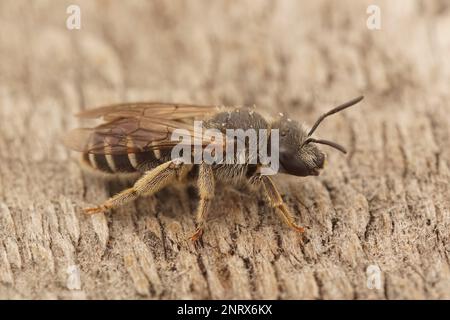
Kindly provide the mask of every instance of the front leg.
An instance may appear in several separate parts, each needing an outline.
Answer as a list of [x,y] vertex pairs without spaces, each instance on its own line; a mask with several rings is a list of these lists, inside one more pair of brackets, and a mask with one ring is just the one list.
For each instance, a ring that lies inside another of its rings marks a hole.
[[292,228],[296,231],[301,233],[304,232],[304,228],[295,224],[294,219],[292,215],[283,200],[276,187],[273,181],[270,177],[265,175],[261,175],[259,179],[263,185],[265,193],[268,198],[271,205],[281,216],[287,225]]
[[211,165],[202,163],[199,169],[199,173],[197,182],[200,198],[199,204],[197,209],[196,218],[196,232],[189,238],[193,241],[199,240],[202,236],[211,202],[214,196],[215,187],[215,183],[214,176]]

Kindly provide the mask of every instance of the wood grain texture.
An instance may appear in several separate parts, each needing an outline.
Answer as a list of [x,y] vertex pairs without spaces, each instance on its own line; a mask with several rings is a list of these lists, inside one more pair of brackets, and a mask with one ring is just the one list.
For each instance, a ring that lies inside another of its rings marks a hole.
[[[450,162],[449,51],[450,9],[446,1],[378,1],[382,11],[382,30],[370,31],[366,27],[368,1],[250,1],[76,1],[82,9],[82,30],[65,29],[66,8],[73,1],[8,1],[0,1],[0,298],[118,299],[123,298],[175,299],[204,298],[355,299],[450,298]],[[321,176],[304,178],[278,176],[276,180],[284,198],[299,223],[309,228],[305,240],[288,229],[265,203],[262,195],[249,195],[222,188],[217,191],[202,247],[195,248],[187,238],[194,229],[194,213],[198,198],[193,190],[168,189],[119,209],[108,215],[84,216],[80,209],[100,202],[129,185],[129,181],[106,180],[83,172],[74,156],[59,142],[63,133],[79,124],[72,114],[84,108],[122,101],[171,101],[202,104],[253,105],[269,113],[284,112],[311,125],[320,112],[360,94],[367,96],[361,105],[327,121],[318,131],[319,136],[338,141],[350,149],[348,157],[330,150],[328,167]],[[378,265],[383,273],[381,289],[368,290],[366,270],[369,265]]]

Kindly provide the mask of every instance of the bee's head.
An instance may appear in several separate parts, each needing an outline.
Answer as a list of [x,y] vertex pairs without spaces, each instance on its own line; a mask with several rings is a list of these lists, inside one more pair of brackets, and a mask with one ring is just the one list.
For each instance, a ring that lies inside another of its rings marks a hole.
[[317,146],[317,144],[322,144],[330,146],[346,154],[345,148],[334,142],[326,140],[314,139],[311,136],[322,120],[331,115],[353,105],[362,100],[363,97],[359,97],[339,106],[324,114],[319,118],[308,133],[297,121],[290,119],[283,115],[272,124],[272,129],[279,129],[279,158],[281,167],[279,172],[299,176],[319,175],[320,170],[324,168],[326,156]]
[[308,140],[307,132],[297,121],[289,119],[285,116],[281,116],[273,125],[272,129],[279,129],[279,150],[280,172],[298,176],[319,175],[320,171],[324,167],[326,155],[313,143],[304,143]]

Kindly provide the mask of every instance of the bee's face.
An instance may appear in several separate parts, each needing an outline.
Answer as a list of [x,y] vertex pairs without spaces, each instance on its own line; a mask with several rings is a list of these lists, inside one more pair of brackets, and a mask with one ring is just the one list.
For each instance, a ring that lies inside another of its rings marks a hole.
[[275,129],[279,129],[279,148],[280,172],[298,176],[306,176],[313,175],[317,176],[324,167],[326,156],[314,143],[303,144],[307,137],[306,131],[300,126],[298,122],[283,117],[274,123],[273,128]]
[[327,117],[343,110],[361,101],[364,98],[361,96],[336,107],[325,113],[320,116],[310,130],[307,132],[295,121],[290,119],[283,115],[272,123],[272,129],[279,129],[280,138],[279,143],[279,157],[281,168],[280,172],[298,176],[319,175],[320,171],[324,167],[325,163],[326,155],[317,148],[316,144],[321,144],[329,146],[340,151],[345,154],[346,152],[345,148],[339,144],[329,140],[317,139],[311,137],[314,132],[323,120]]
[[307,176],[312,175],[317,176],[324,167],[325,163],[326,155],[321,151],[314,145],[308,144],[296,150],[284,149],[280,149],[280,161],[281,165],[285,172],[292,175],[301,176]]

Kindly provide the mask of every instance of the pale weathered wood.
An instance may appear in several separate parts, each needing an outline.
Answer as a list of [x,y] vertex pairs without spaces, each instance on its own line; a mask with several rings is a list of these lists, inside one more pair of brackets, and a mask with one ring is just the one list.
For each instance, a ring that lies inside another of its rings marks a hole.
[[[449,96],[450,11],[445,1],[378,1],[382,10],[382,30],[372,32],[366,28],[366,8],[371,1],[257,1],[78,1],[82,10],[82,30],[68,31],[65,26],[67,1],[8,1],[0,2],[0,298],[279,298],[283,299],[318,298],[450,298],[450,216],[449,167],[450,161]],[[196,248],[186,239],[194,229],[194,213],[198,198],[192,190],[166,190],[153,197],[139,200],[108,215],[84,216],[80,208],[97,203],[127,186],[129,181],[108,181],[82,172],[76,158],[58,142],[63,133],[79,124],[72,114],[83,108],[120,101],[148,100],[247,105],[272,113],[283,112],[310,124],[323,110],[361,94],[367,96],[362,105],[326,121],[317,133],[346,145],[351,150],[347,157],[330,150],[328,167],[319,178],[277,177],[283,196],[299,222],[309,228],[305,239],[290,231],[264,203],[262,195],[247,195],[219,188],[202,247]],[[366,268],[373,263],[382,269],[382,287],[378,290],[367,289]]]

